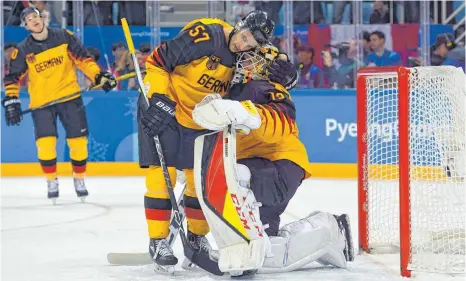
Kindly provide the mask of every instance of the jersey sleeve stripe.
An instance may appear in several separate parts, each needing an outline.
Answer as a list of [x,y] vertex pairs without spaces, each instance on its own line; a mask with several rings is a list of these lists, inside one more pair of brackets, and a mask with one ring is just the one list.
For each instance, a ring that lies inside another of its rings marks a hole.
[[165,69],[165,65],[163,61],[162,57],[159,52],[159,47],[157,47],[153,54],[154,59],[156,63],[160,66]]
[[282,110],[281,110],[284,114],[284,116],[286,120],[288,123],[290,129],[290,133],[292,133],[295,123],[294,119],[290,116],[289,115],[286,111],[286,107],[282,104],[276,104],[276,106],[282,108]]
[[[273,119],[272,124],[273,122],[273,133],[270,135],[274,136],[276,132],[277,124],[277,114],[270,105],[265,105],[266,110],[269,112]],[[266,129],[267,131],[267,128]]]

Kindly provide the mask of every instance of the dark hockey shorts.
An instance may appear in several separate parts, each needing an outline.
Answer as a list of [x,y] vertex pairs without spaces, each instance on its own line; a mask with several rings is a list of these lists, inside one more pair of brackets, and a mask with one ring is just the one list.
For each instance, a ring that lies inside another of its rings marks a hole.
[[278,232],[280,223],[280,216],[285,210],[289,202],[296,192],[302,181],[305,175],[304,169],[293,162],[288,160],[282,160],[272,161],[262,158],[239,159],[238,163],[246,165],[251,170],[251,187],[257,201],[262,203],[262,207],[260,207],[260,215],[263,225],[268,224],[269,226],[265,231],[270,236],[276,236]]
[[66,138],[74,138],[88,135],[88,128],[84,104],[81,97],[68,101],[32,111],[32,117],[34,125],[35,138],[38,139],[43,137],[54,136],[58,137],[57,130],[57,117],[59,118],[66,132]]
[[[194,142],[197,137],[210,131],[207,130],[196,130],[184,127],[176,122],[174,118],[167,128],[159,137],[164,155],[164,159],[167,166],[175,166],[178,170],[187,169],[192,169],[194,164]],[[138,101],[138,135],[139,157],[139,164],[141,168],[146,168],[151,165],[160,166],[160,162],[153,138],[148,137],[144,132],[140,121],[143,111],[147,109],[147,105],[144,99],[140,97]]]

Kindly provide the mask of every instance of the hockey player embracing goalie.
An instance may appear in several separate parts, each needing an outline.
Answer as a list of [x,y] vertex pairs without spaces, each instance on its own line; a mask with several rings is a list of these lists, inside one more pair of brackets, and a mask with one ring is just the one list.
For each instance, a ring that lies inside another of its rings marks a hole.
[[331,265],[341,268],[346,268],[346,261],[352,261],[354,256],[348,215],[336,216],[325,212],[315,211],[304,218],[279,228],[280,217],[303,180],[311,176],[306,150],[298,136],[295,107],[288,91],[282,85],[269,81],[267,67],[280,55],[274,46],[262,46],[250,51],[242,52],[237,58],[235,71],[231,89],[226,97],[222,98],[215,94],[207,96],[193,111],[193,119],[199,126],[215,132],[197,138],[195,142],[194,173],[196,192],[201,206],[219,250],[219,267],[222,272],[227,272],[234,276],[257,273],[268,273],[292,271],[315,261],[325,265]]

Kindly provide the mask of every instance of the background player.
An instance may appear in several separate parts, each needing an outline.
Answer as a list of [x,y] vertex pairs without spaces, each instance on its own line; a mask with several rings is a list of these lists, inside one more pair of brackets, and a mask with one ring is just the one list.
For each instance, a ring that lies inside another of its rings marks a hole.
[[[206,131],[192,120],[192,111],[195,105],[207,95],[213,93],[225,94],[229,90],[235,62],[235,53],[251,49],[267,43],[274,29],[274,24],[263,11],[253,11],[233,27],[220,20],[207,18],[196,20],[185,26],[179,35],[156,48],[149,57],[146,63],[147,74],[144,79],[145,86],[150,98],[150,105],[148,109],[144,100],[140,99],[138,112],[140,123],[139,132],[143,131],[147,134],[139,134],[139,147],[140,167],[149,167],[146,178],[145,211],[150,240],[149,251],[153,258],[157,270],[166,271],[168,267],[174,266],[178,261],[166,241],[169,230],[169,221],[172,209],[167,189],[154,145],[153,137],[159,134],[172,183],[176,180],[176,167],[186,173],[185,207],[188,224],[188,238],[194,247],[207,252],[211,248],[205,236],[210,230],[201,209],[194,188],[193,165],[194,139]],[[294,66],[288,62],[275,63],[272,70],[279,81],[285,84],[293,84]]]
[[[288,92],[282,85],[272,82],[268,79],[267,66],[278,56],[278,50],[271,46],[265,46],[253,51],[243,52],[238,57],[232,88],[226,98],[232,100],[218,99],[196,107],[193,113],[193,117],[197,124],[208,130],[218,130],[230,124],[243,128],[252,129],[248,135],[237,134],[238,181],[241,186],[252,190],[256,200],[263,205],[259,208],[260,217],[268,236],[272,238],[272,249],[264,264],[264,272],[285,271],[291,267],[296,268],[297,264],[301,266],[316,260],[324,264],[331,264],[345,269],[347,260],[353,260],[353,254],[348,215],[334,216],[328,213],[316,212],[301,220],[290,224],[279,230],[280,217],[303,180],[310,177],[310,167],[305,147],[298,137],[298,129],[295,120],[295,107]],[[244,105],[244,101],[254,103],[253,110]],[[289,238],[291,243],[285,242]],[[217,231],[212,229],[213,234]]]
[[[80,91],[77,79],[75,66],[85,73],[95,84],[105,83],[102,88],[107,92],[116,85],[115,78],[108,73],[101,71],[96,62],[92,60],[83,46],[72,33],[64,29],[47,28],[44,23],[44,19],[36,8],[29,7],[23,10],[21,17],[22,24],[31,34],[18,45],[12,56],[9,73],[5,78],[5,97],[2,102],[5,109],[5,118],[8,125],[18,125],[22,119],[21,104],[19,97],[19,81],[27,74],[29,75],[28,90],[30,98],[29,108],[39,107],[47,103]],[[78,96],[54,105],[32,111],[32,118],[34,123],[35,135],[39,161],[46,176],[48,189],[48,198],[52,198],[54,202],[59,195],[59,186],[56,171],[57,156],[56,151],[57,125],[58,116],[65,129],[73,171],[74,185],[77,196],[83,198],[89,194],[84,183],[84,175],[86,170],[88,129],[82,97]]]

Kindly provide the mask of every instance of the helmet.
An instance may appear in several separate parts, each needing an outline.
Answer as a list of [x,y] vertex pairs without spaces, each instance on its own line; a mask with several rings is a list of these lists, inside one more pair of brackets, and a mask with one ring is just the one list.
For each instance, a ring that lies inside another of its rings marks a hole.
[[27,7],[21,12],[20,17],[21,22],[21,26],[26,26],[26,18],[29,14],[33,13],[35,13],[39,16],[42,16],[40,12],[37,8],[31,7]]
[[232,80],[232,84],[236,84],[240,83],[244,84],[251,80],[268,80],[268,74],[267,67],[277,58],[279,54],[279,50],[271,44],[267,44],[267,45],[259,47],[252,51],[241,52],[237,56],[235,72],[234,76]]
[[261,45],[268,43],[271,37],[274,30],[275,24],[268,16],[267,13],[259,10],[251,12],[244,17],[241,21],[239,21],[235,27],[236,30],[247,29],[251,32],[255,40]]

